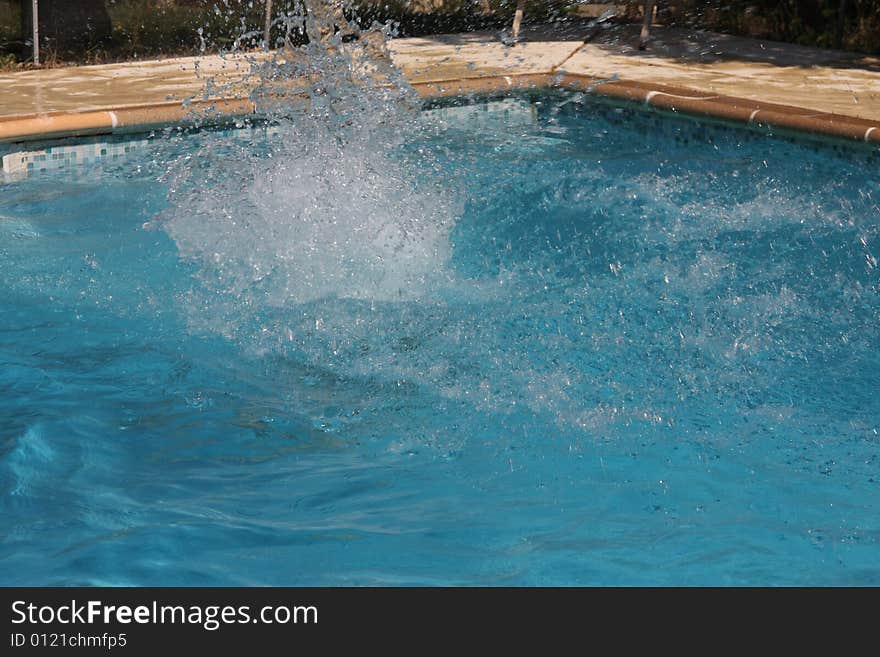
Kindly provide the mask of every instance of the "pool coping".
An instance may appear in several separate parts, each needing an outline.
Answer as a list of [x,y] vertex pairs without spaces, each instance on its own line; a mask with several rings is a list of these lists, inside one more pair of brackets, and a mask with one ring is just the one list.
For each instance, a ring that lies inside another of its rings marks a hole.
[[601,97],[607,97],[639,103],[651,107],[749,125],[767,125],[796,131],[870,143],[880,143],[880,122],[799,107],[759,101],[732,96],[707,93],[696,89],[624,79],[606,79],[589,75],[562,71],[539,74],[528,74],[476,77],[445,81],[412,84],[422,97],[430,98],[533,89],[563,89],[580,91]]
[[[601,77],[568,69],[566,65],[584,46],[584,41],[559,42],[568,56],[557,63],[536,64],[540,54],[528,56],[528,48],[513,47],[508,50],[524,61],[524,67],[501,73],[489,63],[475,67],[464,75],[450,75],[440,70],[429,79],[420,79],[419,71],[405,75],[422,98],[431,99],[455,96],[498,94],[515,91],[549,89],[568,89],[635,103],[652,108],[747,125],[770,126],[796,132],[870,144],[880,144],[880,121],[790,105],[721,94],[694,87],[672,85],[636,79]],[[67,110],[25,114],[0,115],[0,144],[16,144],[84,136],[144,133],[167,127],[196,124],[205,125],[222,124],[260,114],[257,103],[242,95],[190,101],[173,100],[141,104],[122,104],[83,110]],[[432,53],[425,51],[424,61],[432,66]]]
[[22,143],[71,137],[148,132],[152,129],[189,123],[201,119],[223,121],[254,114],[256,110],[254,102],[244,98],[222,98],[184,103],[177,101],[133,106],[129,105],[79,112],[69,112],[63,111],[5,117],[0,117],[0,143]]
[[[582,74],[562,72],[547,72],[475,77],[412,83],[420,96],[427,99],[455,96],[541,89],[569,89],[643,104],[650,107],[747,124],[763,124],[798,131],[870,143],[880,143],[880,122],[842,115],[724,95],[709,94],[696,89],[621,79],[609,80]],[[82,112],[58,112],[0,117],[0,143],[17,143],[69,137],[146,132],[155,129],[198,121],[209,123],[233,120],[257,114],[256,104],[249,99],[232,97],[183,103],[175,101],[135,106],[121,106]]]

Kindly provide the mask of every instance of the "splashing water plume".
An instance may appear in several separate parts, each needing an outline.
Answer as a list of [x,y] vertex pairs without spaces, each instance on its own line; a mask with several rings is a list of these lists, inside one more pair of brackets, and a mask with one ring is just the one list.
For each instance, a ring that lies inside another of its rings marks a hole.
[[231,146],[210,140],[197,152],[177,158],[170,170],[172,207],[160,222],[177,244],[181,257],[198,265],[203,292],[236,314],[247,308],[279,307],[329,297],[378,300],[419,298],[440,277],[449,254],[448,237],[458,205],[430,174],[429,154],[407,152],[406,144],[416,142],[420,127],[416,96],[391,63],[384,41],[389,30],[376,24],[365,32],[347,21],[342,3],[308,0],[304,15],[286,16],[287,28],[304,29],[309,39],[307,46],[279,48],[267,61],[254,62],[251,78],[258,81],[251,95],[269,125],[253,131],[253,140]]

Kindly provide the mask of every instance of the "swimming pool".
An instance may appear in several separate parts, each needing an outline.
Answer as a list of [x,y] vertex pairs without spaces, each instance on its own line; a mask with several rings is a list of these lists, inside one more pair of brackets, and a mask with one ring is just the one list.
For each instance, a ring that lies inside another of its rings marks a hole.
[[581,94],[547,94],[431,110],[422,115],[421,141],[401,143],[394,156],[416,167],[395,169],[349,146],[340,159],[296,155],[312,146],[285,139],[285,125],[147,139],[130,159],[12,180],[0,187],[0,578],[5,585],[287,585],[880,584],[880,276],[880,177],[876,152],[774,138],[744,129],[708,125],[590,100]]

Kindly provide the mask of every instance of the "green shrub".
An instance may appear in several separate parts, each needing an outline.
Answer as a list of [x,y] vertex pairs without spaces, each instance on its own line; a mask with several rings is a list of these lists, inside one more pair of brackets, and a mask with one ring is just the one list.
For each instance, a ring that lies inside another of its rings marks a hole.
[[21,40],[21,9],[19,0],[0,0],[0,48],[6,44],[13,42],[17,42]]
[[[396,25],[399,35],[403,37],[431,34],[461,32],[492,28],[509,27],[512,22],[517,2],[513,0],[354,0],[353,4],[359,22],[366,27],[375,20],[382,24],[392,20]],[[543,22],[565,16],[567,8],[574,4],[573,0],[527,0],[525,12],[528,22]]]
[[[256,33],[253,37],[245,40],[242,46],[253,46],[258,45],[264,20],[264,7],[262,3],[248,0],[200,0],[193,2],[150,2],[143,0],[118,0],[108,5],[112,23],[114,44],[120,53],[140,56],[176,53],[183,54],[193,54],[205,50],[231,47],[243,34]],[[285,3],[276,1],[275,6],[284,9]]]
[[709,2],[696,0],[677,0],[670,17],[673,23],[684,24],[743,35],[822,47],[837,48],[880,54],[880,0],[714,0]]

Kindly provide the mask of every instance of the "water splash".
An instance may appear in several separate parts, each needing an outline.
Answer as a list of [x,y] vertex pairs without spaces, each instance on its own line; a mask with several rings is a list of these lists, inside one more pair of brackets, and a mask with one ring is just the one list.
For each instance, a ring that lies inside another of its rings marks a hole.
[[309,43],[300,47],[284,46],[266,60],[255,61],[251,75],[256,81],[251,96],[269,125],[253,131],[253,138],[240,143],[208,138],[196,152],[176,158],[170,169],[171,207],[158,222],[176,243],[181,257],[198,266],[200,283],[210,298],[222,297],[239,309],[277,307],[328,297],[380,300],[420,298],[442,277],[449,254],[448,236],[459,208],[458,200],[431,174],[430,154],[408,151],[407,144],[417,142],[422,127],[416,95],[393,66],[384,41],[389,29],[377,25],[363,31],[346,20],[341,3],[310,0],[303,15],[284,17],[309,35]]

